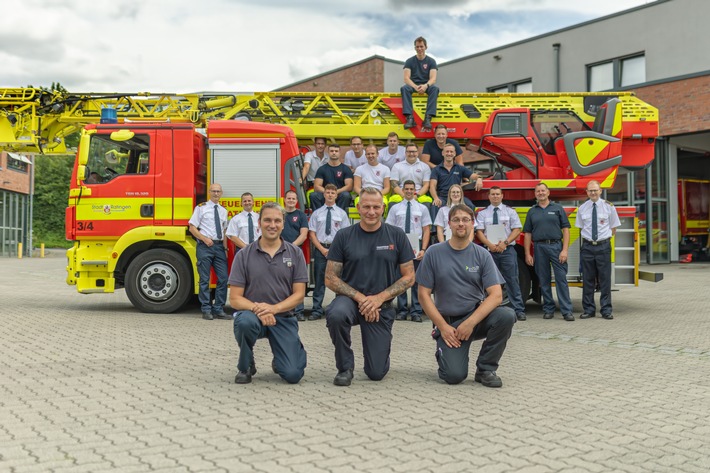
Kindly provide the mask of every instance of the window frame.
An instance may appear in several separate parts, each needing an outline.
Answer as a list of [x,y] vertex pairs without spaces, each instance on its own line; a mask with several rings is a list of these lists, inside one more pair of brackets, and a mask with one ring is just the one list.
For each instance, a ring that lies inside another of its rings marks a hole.
[[[586,88],[588,92],[600,92],[635,87],[646,82],[646,72],[645,51],[635,53],[604,60],[592,63],[586,64]],[[623,64],[625,60],[644,58],[644,76],[643,81],[633,84],[622,86],[622,82]],[[607,89],[591,90],[592,68],[599,66],[606,65],[608,64],[612,64],[612,88]]]

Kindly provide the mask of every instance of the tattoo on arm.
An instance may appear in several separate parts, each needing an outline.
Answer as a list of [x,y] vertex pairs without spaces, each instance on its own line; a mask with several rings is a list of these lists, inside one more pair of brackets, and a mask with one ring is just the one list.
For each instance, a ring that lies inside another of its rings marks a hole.
[[340,277],[342,273],[343,263],[332,261],[328,261],[326,268],[326,272],[325,276],[326,282],[326,286],[337,294],[344,295],[353,299],[356,296],[357,292],[356,290],[344,282]]
[[389,287],[385,291],[390,299],[404,293],[407,289],[413,285],[415,275],[413,262],[411,261],[399,266],[402,277]]

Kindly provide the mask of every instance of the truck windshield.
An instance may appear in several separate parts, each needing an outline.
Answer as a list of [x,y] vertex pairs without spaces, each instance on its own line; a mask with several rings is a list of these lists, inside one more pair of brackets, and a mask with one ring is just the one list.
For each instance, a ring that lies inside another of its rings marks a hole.
[[568,111],[540,111],[532,113],[531,121],[534,129],[546,153],[551,154],[555,154],[554,141],[568,133],[591,129],[574,112]]
[[100,184],[108,182],[117,177],[126,174],[147,174],[149,167],[149,137],[145,135],[136,135],[128,141],[112,141],[109,135],[94,135],[91,139],[87,169],[87,177],[85,184]]

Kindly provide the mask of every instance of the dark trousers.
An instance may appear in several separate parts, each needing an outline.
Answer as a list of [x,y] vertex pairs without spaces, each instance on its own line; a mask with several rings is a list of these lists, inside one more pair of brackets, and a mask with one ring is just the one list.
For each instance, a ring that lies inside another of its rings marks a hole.
[[[349,192],[341,192],[337,197],[336,201],[336,205],[347,212],[352,202],[352,198]],[[310,194],[310,199],[311,209],[315,210],[321,207],[325,204],[325,199],[323,193],[315,191]]]
[[315,286],[312,295],[313,306],[312,307],[312,314],[323,315],[323,309],[322,305],[325,293],[325,273],[327,262],[327,258],[316,248],[314,247],[314,284]]
[[[439,92],[439,88],[434,85],[431,86],[426,89],[427,99],[426,115],[431,116],[437,116],[437,103]],[[412,102],[412,95],[414,92],[414,88],[408,85],[403,85],[401,88],[402,110],[404,115],[407,116],[412,115],[413,111]]]
[[389,372],[392,334],[392,328],[395,312],[393,307],[381,310],[379,322],[367,322],[358,309],[358,303],[346,296],[338,295],[326,310],[326,322],[335,350],[336,367],[339,372],[350,369],[354,369],[354,356],[352,348],[351,327],[355,325],[360,325],[362,340],[364,360],[364,371],[369,378],[376,381],[380,380]]
[[[198,273],[199,277],[199,290],[198,299],[200,303],[202,312],[215,314],[222,311],[226,302],[228,275],[228,266],[226,252],[222,243],[215,243],[210,247],[198,240],[196,252]],[[215,295],[214,305],[212,305],[210,286],[210,268],[214,268],[217,280]]]
[[610,239],[595,246],[583,240],[580,254],[582,266],[583,278],[583,311],[587,314],[595,314],[596,310],[594,295],[597,280],[599,281],[600,291],[600,312],[603,316],[612,314],[611,290],[611,248]]
[[525,314],[525,306],[519,285],[518,264],[518,258],[514,246],[509,246],[501,253],[490,253],[495,263],[502,275],[506,283],[505,288],[506,293],[512,307],[516,314]]
[[[457,348],[450,348],[440,336],[436,339],[437,346],[436,357],[439,365],[438,376],[449,384],[459,384],[467,378],[469,366],[469,353],[471,344],[474,340],[485,339],[480,350],[476,364],[478,371],[496,371],[509,339],[516,320],[514,311],[508,307],[496,307],[483,321],[476,326],[469,340],[461,342],[461,346]],[[452,327],[457,327],[471,315],[469,315],[452,323]]]
[[555,276],[556,291],[559,303],[560,310],[563,315],[572,314],[573,308],[569,292],[567,280],[568,264],[559,262],[559,255],[562,249],[562,241],[550,244],[539,242],[534,243],[534,269],[539,280],[540,290],[543,301],[543,309],[544,313],[555,313],[555,303],[552,295],[551,280],[551,266]]
[[[418,297],[418,284],[415,282],[411,289],[411,305],[408,305],[407,291],[398,296],[397,297],[397,313],[404,315],[408,315],[413,316],[417,315],[421,316],[423,313]],[[413,260],[415,273],[419,265],[420,260]]]
[[276,325],[267,327],[263,325],[257,316],[252,311],[239,311],[235,313],[234,324],[234,336],[240,348],[240,352],[237,367],[240,372],[248,372],[253,358],[253,348],[257,340],[263,338],[268,338],[273,356],[273,366],[281,378],[292,384],[298,383],[303,376],[307,361],[307,355],[298,334],[298,323],[295,317],[276,317]]

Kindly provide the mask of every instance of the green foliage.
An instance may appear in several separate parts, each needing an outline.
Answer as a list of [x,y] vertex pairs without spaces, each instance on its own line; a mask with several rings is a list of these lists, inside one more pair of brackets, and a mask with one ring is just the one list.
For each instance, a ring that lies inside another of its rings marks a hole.
[[68,203],[69,187],[74,160],[74,156],[53,155],[38,155],[35,159],[35,184],[33,214],[33,238],[35,247],[44,242],[46,246],[71,246],[64,238],[64,229],[65,209]]

